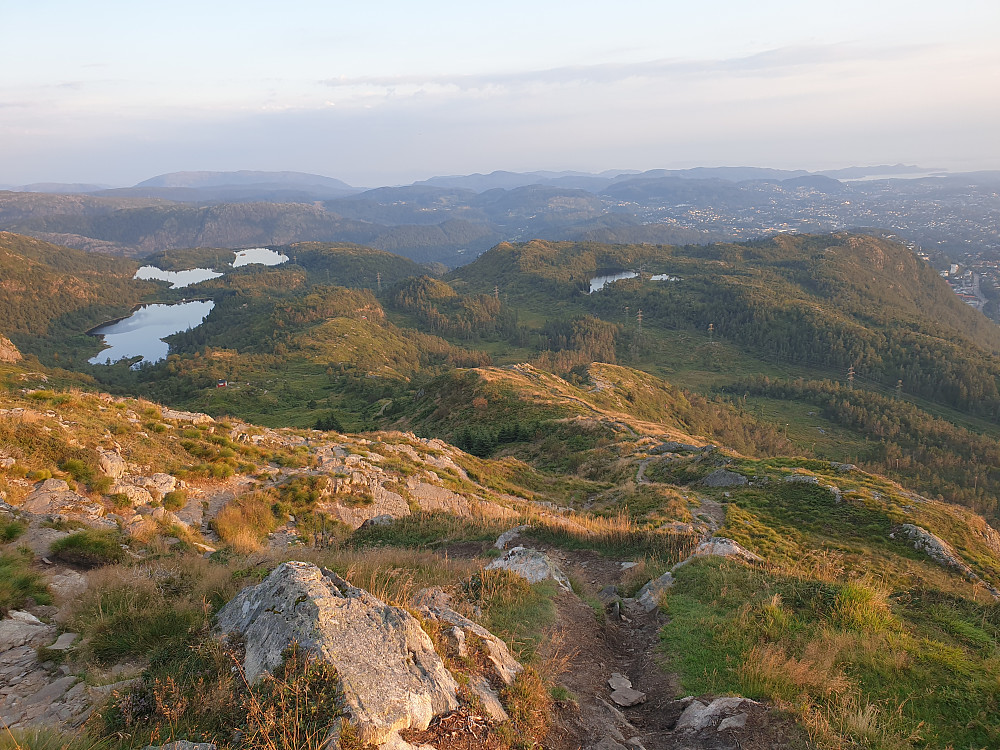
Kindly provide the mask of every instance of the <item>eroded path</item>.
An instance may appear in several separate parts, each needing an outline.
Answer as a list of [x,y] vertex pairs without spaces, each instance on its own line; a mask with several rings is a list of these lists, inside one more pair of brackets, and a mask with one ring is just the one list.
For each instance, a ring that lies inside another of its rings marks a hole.
[[[546,656],[559,672],[557,681],[571,693],[573,698],[557,702],[553,726],[544,745],[549,750],[754,750],[802,747],[791,721],[777,718],[762,706],[751,705],[744,725],[721,731],[714,725],[701,731],[674,731],[680,717],[693,699],[683,699],[679,681],[664,665],[659,633],[668,618],[658,609],[649,614],[633,600],[615,597],[608,587],[621,586],[627,572],[621,564],[589,550],[569,551],[548,548],[546,552],[568,573],[578,593],[562,592],[556,600],[557,620]],[[614,703],[608,681],[615,672],[627,677],[633,688],[645,694],[645,701],[627,708]]]

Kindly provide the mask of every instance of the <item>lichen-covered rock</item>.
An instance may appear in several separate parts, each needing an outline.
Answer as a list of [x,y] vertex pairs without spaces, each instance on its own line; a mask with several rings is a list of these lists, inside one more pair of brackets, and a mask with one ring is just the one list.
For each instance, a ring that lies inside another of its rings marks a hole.
[[410,516],[411,512],[409,505],[405,499],[399,494],[386,489],[379,484],[375,484],[367,490],[370,494],[370,502],[350,506],[339,498],[323,501],[316,506],[318,510],[333,517],[354,529],[360,528],[366,521],[381,516],[388,516],[394,518],[400,518]]
[[801,474],[791,474],[793,475],[786,476],[784,480],[787,483],[797,483],[817,485],[819,484],[819,480],[816,476]]
[[425,729],[434,716],[457,709],[456,684],[416,619],[403,609],[388,605],[363,590],[353,587],[335,575],[309,563],[292,561],[280,565],[263,583],[244,590],[220,611],[217,624],[223,631],[241,633],[247,645],[243,667],[251,682],[280,663],[284,649],[292,642],[335,666],[341,679],[347,709],[362,741],[379,745],[390,740],[402,729]]
[[502,569],[508,570],[524,578],[530,583],[538,583],[550,579],[555,581],[562,588],[569,591],[571,587],[568,578],[548,556],[537,550],[519,546],[511,549],[506,554],[490,563],[485,569],[490,570]]
[[459,632],[452,635],[457,643],[465,644],[474,638],[480,641],[486,658],[498,679],[508,686],[513,684],[515,677],[523,668],[510,652],[505,643],[487,629],[465,617],[443,604],[430,604],[420,607],[420,613],[429,619],[452,625]]
[[720,468],[712,472],[702,479],[702,485],[710,487],[720,487],[743,486],[748,485],[748,479],[744,476],[735,472]]
[[148,489],[132,484],[119,481],[112,485],[110,489],[110,494],[117,495],[121,495],[127,498],[130,504],[134,506],[140,506],[147,505],[153,502],[153,498]]
[[182,422],[189,422],[196,425],[201,424],[211,424],[215,421],[212,417],[206,414],[163,408],[161,412],[163,420],[168,420]]
[[468,499],[445,488],[423,482],[417,482],[409,491],[421,510],[425,512],[445,512],[462,517],[469,517],[471,513],[470,504]]
[[674,441],[666,441],[650,448],[649,453],[654,454],[658,454],[678,452],[696,452],[701,450],[701,447],[691,444],[682,443]]

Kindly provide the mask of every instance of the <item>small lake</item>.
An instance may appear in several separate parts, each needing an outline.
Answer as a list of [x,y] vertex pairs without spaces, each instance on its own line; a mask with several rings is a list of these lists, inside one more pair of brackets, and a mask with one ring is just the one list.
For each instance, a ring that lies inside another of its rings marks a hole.
[[[133,278],[139,280],[156,280],[169,282],[171,289],[181,288],[204,281],[221,277],[225,274],[206,268],[197,268],[180,271],[166,271],[153,266],[149,265],[139,268]],[[266,248],[261,247],[235,251],[235,260],[230,264],[234,268],[255,264],[270,266],[275,266],[288,261],[289,257]]]
[[591,294],[601,290],[608,284],[620,280],[639,277],[637,273],[629,271],[624,271],[618,273],[595,277],[590,280],[590,292]]
[[[608,284],[625,279],[638,278],[638,273],[629,271],[623,271],[614,274],[595,277],[590,280],[590,293],[592,294],[603,289]],[[656,274],[649,277],[650,281],[658,281],[677,282],[682,280],[678,277],[667,274]]]
[[142,362],[156,362],[167,357],[169,345],[162,339],[173,334],[193,328],[201,324],[215,306],[213,301],[191,301],[174,304],[151,304],[142,306],[133,312],[128,318],[94,329],[91,333],[102,336],[108,347],[89,360],[90,364],[102,364],[142,355]]
[[171,289],[183,288],[193,284],[220,277],[224,274],[209,269],[198,268],[180,271],[165,271],[153,266],[143,266],[137,270],[134,279],[141,280],[156,280],[169,282]]
[[276,266],[289,260],[288,255],[280,254],[267,248],[252,248],[236,251],[236,258],[231,265],[235,268],[253,264],[259,264],[267,266]]

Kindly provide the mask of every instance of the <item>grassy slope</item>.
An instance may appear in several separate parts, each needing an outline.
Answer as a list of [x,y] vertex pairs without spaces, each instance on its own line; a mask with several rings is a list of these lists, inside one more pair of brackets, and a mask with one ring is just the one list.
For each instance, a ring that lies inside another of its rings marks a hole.
[[[798,458],[748,458],[723,452],[693,454],[672,463],[650,454],[643,433],[699,442],[679,428],[685,414],[683,396],[646,375],[618,367],[596,366],[591,374],[604,385],[597,392],[531,369],[473,371],[463,395],[501,392],[508,382],[520,383],[520,400],[488,402],[487,406],[561,419],[585,416],[608,425],[603,443],[583,447],[589,461],[605,451],[609,458],[598,479],[550,470],[541,472],[511,457],[493,459],[459,456],[471,480],[448,473],[453,489],[482,496],[500,492],[564,504],[594,504],[596,513],[581,512],[576,518],[617,530],[614,535],[565,537],[547,531],[550,543],[597,547],[618,560],[648,554],[643,535],[663,522],[689,519],[701,499],[723,503],[728,517],[720,534],[733,537],[768,561],[757,568],[734,563],[696,562],[682,568],[665,604],[672,617],[662,636],[668,659],[689,692],[736,692],[775,701],[792,711],[825,747],[992,747],[998,742],[993,717],[1000,694],[995,672],[1000,645],[1000,611],[981,588],[930,561],[891,533],[900,522],[917,523],[950,542],[980,577],[1000,582],[1000,553],[979,517],[946,504],[917,498],[886,479],[857,471],[841,472],[821,461]],[[252,471],[264,464],[292,466],[307,459],[292,449],[262,449],[228,439],[225,425],[212,432],[187,426],[157,426],[159,409],[149,402],[113,402],[81,392],[22,394],[24,367],[0,366],[5,385],[4,407],[23,406],[38,417],[2,426],[0,442],[19,457],[18,474],[0,473],[0,487],[17,503],[20,472],[48,472],[77,482],[82,491],[94,493],[83,470],[97,458],[88,448],[112,434],[128,460],[209,482],[216,467]],[[465,540],[490,539],[498,527],[438,516],[416,516],[407,522],[359,535],[339,550],[319,552],[325,564],[393,600],[403,601],[416,584],[470,582],[491,626],[521,645],[529,659],[551,618],[550,592],[497,588],[487,594],[466,562],[444,565],[425,549]],[[91,634],[100,659],[136,658],[136,649],[156,648],[159,677],[185,667],[190,642],[204,618],[197,599],[222,600],[257,571],[232,556],[218,564],[185,558],[181,547],[162,563],[185,571],[168,593],[154,595],[143,609],[115,611],[115,591],[142,584],[127,567],[108,571],[104,620],[89,621],[84,600],[74,625]],[[697,486],[697,478],[728,460],[728,467],[755,478],[755,486],[714,490]],[[420,470],[405,454],[387,451],[383,445],[410,439],[398,434],[378,434],[369,448],[384,453],[383,467],[404,477]],[[842,490],[842,503],[821,486],[783,482],[790,473],[809,474]],[[646,457],[648,486],[632,483],[638,465]],[[630,525],[612,519],[627,504],[634,520]],[[57,419],[73,425],[73,434],[52,427]],[[113,635],[129,622],[128,642]],[[392,571],[411,570],[403,579]],[[166,625],[165,612],[177,615]]]

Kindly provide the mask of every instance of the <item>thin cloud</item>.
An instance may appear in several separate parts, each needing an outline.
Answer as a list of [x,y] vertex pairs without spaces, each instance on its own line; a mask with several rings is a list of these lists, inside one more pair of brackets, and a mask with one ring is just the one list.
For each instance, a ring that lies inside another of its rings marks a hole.
[[656,79],[727,74],[766,76],[778,76],[806,69],[846,63],[869,63],[902,61],[925,53],[934,48],[927,45],[912,45],[889,48],[875,48],[844,44],[785,47],[738,58],[700,60],[667,58],[631,63],[608,63],[596,65],[568,66],[539,70],[460,75],[421,75],[338,77],[321,80],[319,84],[336,89],[369,88],[397,91],[406,89],[467,90],[521,88],[533,85],[614,84],[633,79]]

